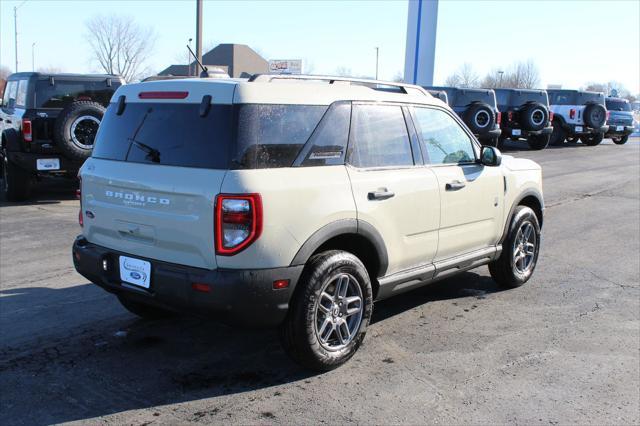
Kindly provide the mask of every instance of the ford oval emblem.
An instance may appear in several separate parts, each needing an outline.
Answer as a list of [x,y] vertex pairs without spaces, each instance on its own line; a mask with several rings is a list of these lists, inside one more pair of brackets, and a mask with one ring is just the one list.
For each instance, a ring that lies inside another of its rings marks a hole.
[[130,272],[130,277],[136,280],[138,280],[142,278],[141,274],[137,272],[133,271],[135,272]]

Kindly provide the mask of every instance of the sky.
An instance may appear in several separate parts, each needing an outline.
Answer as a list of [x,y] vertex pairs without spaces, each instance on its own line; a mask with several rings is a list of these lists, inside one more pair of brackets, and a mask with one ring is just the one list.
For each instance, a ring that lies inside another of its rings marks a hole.
[[[516,61],[532,60],[539,66],[542,86],[559,83],[565,88],[579,88],[589,82],[619,81],[634,94],[640,93],[640,0],[604,1],[563,0],[539,1],[440,0],[438,18],[434,83],[440,84],[463,63],[469,62],[481,76],[493,69],[506,69]],[[354,75],[375,75],[375,47],[379,47],[379,79],[392,79],[402,74],[404,69],[408,0],[384,1],[204,1],[203,46],[212,47],[219,43],[240,43],[249,45],[267,59],[302,59],[304,71],[328,75],[339,69],[350,70]],[[14,70],[14,6],[18,6],[18,50],[19,68],[24,71],[32,70],[32,46],[34,42],[35,68],[54,67],[67,72],[96,72],[101,70],[92,59],[85,28],[86,21],[96,15],[120,14],[133,16],[140,25],[153,28],[158,36],[148,66],[157,72],[174,63],[186,63],[187,54],[185,46],[189,38],[195,38],[195,0],[177,1],[136,1],[94,0],[72,1],[40,0],[0,0],[0,63]]]

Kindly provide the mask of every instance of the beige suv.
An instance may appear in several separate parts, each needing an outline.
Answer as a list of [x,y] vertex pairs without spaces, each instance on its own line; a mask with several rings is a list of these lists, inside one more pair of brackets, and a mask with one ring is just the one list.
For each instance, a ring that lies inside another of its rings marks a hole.
[[101,124],[92,155],[81,168],[81,234],[72,246],[75,268],[89,280],[117,296],[127,310],[143,317],[156,318],[180,312],[215,317],[232,324],[279,327],[284,348],[294,360],[312,369],[326,370],[339,366],[353,356],[365,337],[374,302],[488,263],[493,278],[502,286],[517,287],[531,278],[538,257],[543,211],[540,167],[532,161],[502,156],[496,147],[482,147],[452,110],[417,86],[333,77],[263,75],[247,80],[195,79],[148,82],[122,86],[115,94]]

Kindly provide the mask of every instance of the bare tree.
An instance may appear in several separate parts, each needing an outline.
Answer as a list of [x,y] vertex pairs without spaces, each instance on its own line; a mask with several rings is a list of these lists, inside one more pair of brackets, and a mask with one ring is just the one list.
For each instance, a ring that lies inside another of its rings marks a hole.
[[48,74],[50,74],[61,73],[65,71],[61,68],[56,66],[45,66],[41,67],[38,67],[37,72]]
[[529,60],[525,62],[520,61],[514,64],[504,77],[504,80],[508,87],[515,88],[531,89],[539,87],[540,82],[539,71],[533,60]]
[[137,79],[144,70],[144,63],[150,57],[155,41],[155,32],[150,28],[145,28],[137,24],[131,16],[125,16],[112,15],[108,16],[95,16],[86,22],[86,38],[93,51],[94,58],[105,73],[121,75],[128,82]]
[[584,88],[584,90],[589,91],[601,92],[606,95],[610,95],[615,93],[618,97],[628,98],[631,94],[629,90],[621,83],[616,81],[610,81],[606,83],[591,82],[587,84]]
[[471,88],[480,86],[480,77],[475,71],[470,63],[465,63],[459,67],[457,71],[448,77],[445,82],[447,86]]
[[335,69],[334,74],[335,76],[346,77],[353,77],[353,73],[351,69],[351,68],[346,67],[342,66],[340,66]]
[[6,81],[11,72],[10,68],[6,66],[0,66],[0,94],[4,94],[4,88],[6,84]]

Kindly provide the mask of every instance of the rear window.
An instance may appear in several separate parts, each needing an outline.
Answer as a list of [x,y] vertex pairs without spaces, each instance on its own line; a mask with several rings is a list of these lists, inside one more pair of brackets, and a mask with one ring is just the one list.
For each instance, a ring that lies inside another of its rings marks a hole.
[[92,156],[96,158],[140,163],[218,169],[245,169],[290,167],[322,118],[328,106],[247,104],[243,105],[213,105],[204,117],[200,117],[200,104],[160,103],[127,103],[121,116],[117,116],[115,103],[109,107],[100,126]]
[[607,99],[606,102],[606,108],[611,111],[631,111],[631,105],[627,102],[625,102],[621,100],[611,100]]
[[112,85],[108,86],[106,80],[92,81],[81,81],[65,80],[58,78],[54,78],[54,84],[50,85],[50,80],[41,80],[36,83],[36,108],[63,108],[74,101],[81,100],[90,100],[105,105],[109,103],[113,93],[120,86],[120,82],[116,80],[112,80]]
[[494,93],[490,91],[478,90],[458,89],[451,95],[449,95],[449,102],[452,107],[462,107],[467,106],[474,102],[480,102],[485,103],[491,106],[496,106],[496,102]]
[[605,99],[604,94],[600,93],[580,92],[578,95],[578,104],[581,105],[585,104],[588,102],[592,102],[600,104],[605,106]]
[[555,105],[577,105],[577,92],[548,92],[550,104]]
[[[543,91],[532,91],[510,90],[503,90],[497,89],[495,92],[498,106],[501,111],[505,106],[517,107],[525,104],[528,102],[536,102],[546,106],[549,105],[547,94]],[[503,105],[503,108],[499,107]]]
[[121,116],[116,114],[117,107],[113,103],[107,110],[99,128],[92,157],[131,162],[177,166],[222,169],[228,168],[229,153],[232,137],[232,107],[228,105],[212,105],[206,116],[200,117],[200,104],[140,103],[127,103]]

